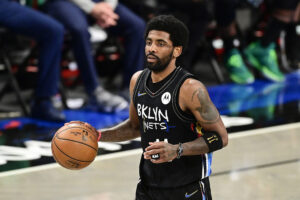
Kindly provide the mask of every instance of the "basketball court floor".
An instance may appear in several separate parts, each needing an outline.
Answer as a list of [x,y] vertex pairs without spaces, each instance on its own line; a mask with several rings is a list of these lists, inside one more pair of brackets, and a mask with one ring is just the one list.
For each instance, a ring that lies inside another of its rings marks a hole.
[[[249,85],[224,84],[208,87],[209,94],[220,112],[229,134],[229,145],[222,150],[215,152],[212,167],[213,171],[211,178],[212,195],[214,200],[296,200],[300,199],[299,187],[300,183],[300,70],[287,74],[286,82],[280,83],[272,83],[262,80],[258,80]],[[21,117],[0,120],[0,200],[133,200],[138,179],[138,169],[141,152],[139,139],[118,143],[107,143],[99,142],[98,156],[90,166],[78,171],[64,169],[55,162],[51,153],[50,142],[55,132],[64,123],[55,123]],[[97,128],[109,127],[127,118],[127,111],[114,114],[94,113],[75,109],[64,111],[67,116],[67,121],[79,120],[88,122]]]

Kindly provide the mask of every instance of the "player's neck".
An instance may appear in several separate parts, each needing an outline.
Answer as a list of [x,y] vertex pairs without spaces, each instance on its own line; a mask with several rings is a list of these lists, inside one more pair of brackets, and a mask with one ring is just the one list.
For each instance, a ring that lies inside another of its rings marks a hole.
[[160,81],[164,79],[165,78],[175,70],[176,66],[175,67],[175,62],[170,62],[168,66],[167,65],[166,69],[160,72],[153,72],[152,70],[151,76],[152,82],[155,83]]

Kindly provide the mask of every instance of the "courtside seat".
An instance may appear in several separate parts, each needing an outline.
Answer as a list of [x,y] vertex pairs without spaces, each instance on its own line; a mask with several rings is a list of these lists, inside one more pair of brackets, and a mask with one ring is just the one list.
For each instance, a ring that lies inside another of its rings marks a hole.
[[23,98],[21,94],[20,88],[17,81],[14,73],[13,72],[10,60],[6,50],[8,43],[7,45],[4,39],[4,36],[7,32],[6,28],[0,27],[0,71],[2,72],[0,81],[1,81],[0,94],[0,101],[9,90],[10,89],[12,89],[16,97],[18,102],[22,109],[22,111],[25,116],[29,116],[29,113],[28,106]]

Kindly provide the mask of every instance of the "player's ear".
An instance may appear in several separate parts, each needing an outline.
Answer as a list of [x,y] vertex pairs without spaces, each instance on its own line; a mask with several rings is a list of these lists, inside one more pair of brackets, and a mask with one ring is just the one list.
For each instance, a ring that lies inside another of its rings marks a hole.
[[178,57],[181,55],[182,51],[182,46],[176,46],[174,49],[173,56],[177,58]]

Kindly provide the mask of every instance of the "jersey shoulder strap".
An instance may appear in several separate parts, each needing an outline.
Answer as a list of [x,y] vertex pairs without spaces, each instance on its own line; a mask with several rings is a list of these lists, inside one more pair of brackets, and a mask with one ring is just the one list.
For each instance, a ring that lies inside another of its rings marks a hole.
[[138,89],[143,84],[143,80],[147,81],[145,79],[150,72],[150,70],[148,69],[144,69],[141,73],[137,79],[136,83],[134,87],[133,94],[133,99],[132,97],[134,105],[136,104],[136,100]]

